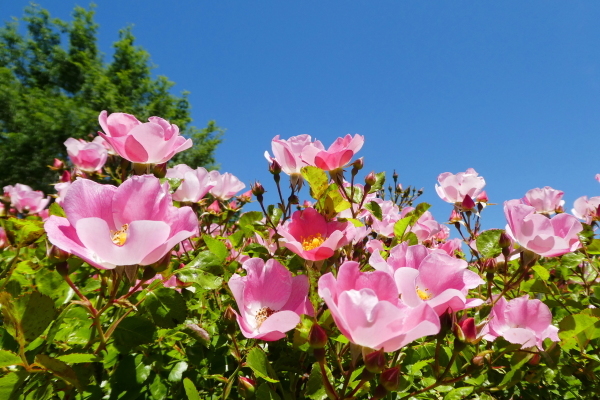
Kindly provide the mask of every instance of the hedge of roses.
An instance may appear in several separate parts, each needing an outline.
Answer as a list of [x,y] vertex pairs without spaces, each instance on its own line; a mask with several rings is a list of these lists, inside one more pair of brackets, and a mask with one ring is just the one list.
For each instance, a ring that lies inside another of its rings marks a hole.
[[[249,189],[232,174],[167,163],[172,156],[193,146],[190,140],[179,135],[178,127],[156,116],[143,123],[129,114],[101,112],[98,120],[102,130],[91,142],[69,138],[65,144],[70,163],[57,159],[51,167],[58,176],[53,199],[20,183],[5,187],[0,207],[0,399],[335,399],[423,399],[596,398],[600,363],[600,288],[599,265],[600,243],[595,231],[600,217],[600,197],[577,198],[571,215],[565,211],[563,192],[549,187],[537,188],[502,204],[508,224],[501,229],[481,230],[481,219],[490,204],[483,179],[472,167],[464,172],[439,174],[434,190],[448,204],[448,221],[434,219],[427,203],[417,203],[422,191],[400,185],[395,171],[387,185],[385,173],[364,173],[364,159],[356,157],[366,140],[360,134],[336,139],[329,147],[307,135],[273,139],[270,152],[264,152],[274,183],[265,186],[279,199],[276,205],[264,204],[265,187],[256,181]],[[262,211],[242,212],[244,204],[255,200]]]

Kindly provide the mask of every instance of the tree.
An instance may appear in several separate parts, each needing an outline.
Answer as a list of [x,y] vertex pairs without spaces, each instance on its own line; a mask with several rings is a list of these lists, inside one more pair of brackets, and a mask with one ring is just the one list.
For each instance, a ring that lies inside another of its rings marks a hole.
[[75,7],[71,23],[51,17],[48,11],[35,6],[28,6],[22,19],[26,24],[27,32],[24,36],[19,33],[19,20],[15,19],[0,30],[0,188],[8,184],[25,183],[46,191],[50,190],[49,184],[55,181],[55,175],[47,168],[57,156],[65,156],[64,141],[69,137],[88,138],[99,130],[97,119],[100,110],[131,113],[143,121],[154,114],[178,125],[184,135],[193,139],[194,147],[175,158],[172,162],[184,162],[191,166],[214,166],[214,150],[221,141],[223,130],[210,120],[204,130],[191,126],[190,105],[187,91],[176,97],[170,91],[174,84],[165,76],[152,77],[149,53],[133,43],[135,39],[129,27],[119,31],[119,39],[114,45],[115,52],[112,61],[106,65],[97,46],[96,37],[98,26],[94,21],[94,10]]

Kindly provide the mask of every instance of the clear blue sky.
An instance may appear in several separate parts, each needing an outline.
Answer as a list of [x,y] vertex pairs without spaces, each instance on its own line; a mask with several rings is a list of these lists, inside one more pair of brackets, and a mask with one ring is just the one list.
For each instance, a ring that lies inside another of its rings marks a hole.
[[[593,176],[600,171],[598,156],[600,114],[600,1],[454,1],[450,2],[356,1],[118,1],[97,1],[96,21],[100,24],[99,40],[102,51],[110,57],[118,29],[133,23],[137,43],[150,52],[156,71],[176,82],[175,92],[189,89],[195,124],[200,128],[211,118],[228,131],[216,155],[222,171],[232,172],[247,184],[258,178],[272,194],[274,190],[263,154],[276,134],[285,138],[307,132],[328,145],[338,136],[357,133],[367,137],[360,155],[365,157],[366,171],[398,171],[402,184],[426,188],[423,200],[433,204],[432,213],[443,222],[452,208],[437,197],[434,188],[438,174],[447,171],[455,173],[473,167],[486,179],[489,198],[494,203],[523,196],[528,189],[548,185],[564,191],[567,211],[577,197],[600,195],[600,187]],[[56,16],[68,20],[74,4],[87,4],[70,0],[40,0],[40,4]],[[1,21],[21,15],[28,1],[6,0],[0,2]],[[484,214],[487,227],[503,227],[505,223],[500,205],[488,208]]]

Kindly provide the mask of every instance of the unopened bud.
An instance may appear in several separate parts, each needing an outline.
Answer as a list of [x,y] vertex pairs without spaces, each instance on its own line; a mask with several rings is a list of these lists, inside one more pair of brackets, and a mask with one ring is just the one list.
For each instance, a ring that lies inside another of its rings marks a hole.
[[147,266],[144,270],[142,277],[142,281],[147,281],[155,277],[157,273],[157,271],[153,268],[151,266]]
[[273,160],[269,167],[269,172],[273,174],[274,175],[278,175],[280,174],[282,170],[281,165],[276,161],[278,160],[273,159]]
[[502,249],[509,248],[511,245],[511,240],[509,236],[504,232],[503,231],[500,235],[499,240],[499,245]]
[[255,183],[251,185],[251,190],[252,194],[258,198],[258,196],[262,196],[265,192],[265,190],[261,183],[257,181]]
[[49,168],[56,171],[61,170],[64,168],[64,162],[61,160],[57,158],[55,158],[53,162],[53,165]]
[[386,363],[386,359],[385,355],[383,348],[377,351],[374,351],[368,354],[363,354],[363,359],[365,364],[365,368],[370,372],[376,374],[381,372],[385,367]]
[[374,172],[370,172],[365,178],[365,184],[369,186],[370,187],[374,184],[375,184],[377,180],[376,176]]
[[55,262],[63,262],[67,260],[70,254],[53,245],[48,249],[47,253],[47,257],[51,260]]
[[229,306],[225,311],[223,315],[223,318],[225,322],[227,334],[228,333],[232,335],[235,334],[236,327],[236,321],[237,319],[235,311]]
[[252,194],[253,194],[251,189],[247,191],[238,196],[238,199],[242,202],[246,203],[251,201]]
[[166,176],[167,168],[167,163],[164,163],[160,164],[156,164],[153,169],[153,172],[154,176],[160,179],[165,177]]
[[455,335],[457,339],[463,342],[470,343],[475,343],[477,340],[477,333],[474,318],[470,317],[456,323],[453,330]]
[[324,348],[327,343],[328,338],[325,330],[316,323],[314,323],[311,328],[309,332],[308,338],[308,342],[311,348],[316,349],[320,348]]
[[480,192],[476,198],[477,201],[483,203],[488,203],[489,201],[486,191],[482,191],[481,194]]
[[62,173],[60,180],[60,182],[71,182],[72,177],[70,171],[66,170]]
[[386,389],[383,385],[378,385],[375,389],[371,398],[373,400],[378,400],[383,398],[387,395],[388,391]]
[[476,205],[471,196],[467,195],[466,195],[461,204],[461,208],[464,210],[472,210],[474,209]]
[[528,364],[533,365],[535,365],[534,366],[539,364],[541,360],[541,355],[539,354],[534,354],[532,358],[528,361]]
[[251,379],[246,377],[238,376],[238,392],[242,398],[248,400],[254,397],[255,390],[256,386],[256,382]]
[[221,209],[217,200],[215,200],[208,208],[207,206],[207,211],[209,211],[217,214],[221,212]]
[[352,176],[354,176],[363,168],[364,164],[363,156],[352,163],[352,168],[351,172]]
[[299,200],[298,196],[294,195],[292,195],[288,198],[288,202],[293,205],[295,205],[299,204]]
[[489,362],[491,359],[491,354],[494,352],[490,350],[486,350],[486,351],[481,352],[474,356],[472,360],[472,364],[476,366],[483,366],[486,361]]
[[399,176],[396,171],[395,169],[392,176],[392,177],[394,181],[395,182],[396,182]]
[[389,368],[383,371],[380,376],[380,383],[388,392],[392,392],[398,390],[399,386],[400,368],[398,367],[392,367],[394,368]]
[[450,216],[449,221],[449,222],[453,223],[457,223],[463,220],[463,219],[461,215],[457,210],[453,209]]
[[69,270],[68,272],[69,267],[67,262],[60,262],[62,263],[57,264],[55,268],[56,272],[58,272],[61,276],[65,277],[68,276],[69,272]]

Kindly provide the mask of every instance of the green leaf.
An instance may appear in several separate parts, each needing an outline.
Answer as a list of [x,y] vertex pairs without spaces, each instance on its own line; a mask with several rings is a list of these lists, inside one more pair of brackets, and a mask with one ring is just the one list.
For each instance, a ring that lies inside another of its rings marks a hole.
[[224,259],[222,259],[210,251],[202,251],[189,263],[185,265],[184,269],[190,269],[201,270],[209,272],[217,275],[223,273],[223,265]]
[[256,396],[256,400],[281,400],[280,396],[266,383],[264,383],[260,385],[256,391],[255,396]]
[[586,249],[587,253],[591,254],[596,255],[600,254],[600,239],[593,239]]
[[228,250],[225,244],[221,241],[208,235],[203,235],[202,237],[208,248],[211,253],[215,255],[219,258],[221,263],[225,261],[228,255]]
[[143,354],[137,354],[134,359],[135,367],[135,372],[136,382],[139,384],[143,384],[149,377],[152,370],[152,365],[149,363],[147,363],[147,357]]
[[181,294],[174,289],[165,287],[149,292],[143,304],[144,308],[148,311],[156,325],[163,328],[173,328],[183,322],[184,322],[187,316],[187,310],[186,303]]
[[[304,397],[314,400],[324,400],[328,398],[327,392],[323,383],[323,379],[319,364],[316,361],[312,366],[311,372],[307,382]],[[326,369],[328,375],[330,379],[333,377],[330,376],[330,371]]]
[[568,350],[579,346],[582,352],[585,350],[590,341],[600,337],[600,309],[588,309],[580,313],[566,316],[559,324],[559,337],[561,340],[561,346],[563,350]]
[[257,376],[262,378],[270,382],[274,383],[279,382],[274,371],[268,360],[266,355],[263,350],[257,347],[255,347],[248,353],[246,361],[247,366],[251,368]]
[[43,221],[30,219],[19,219],[11,217],[3,222],[6,232],[10,240],[10,234],[14,232],[14,238],[11,243],[23,246],[28,246],[35,242],[45,234],[43,223]]
[[369,193],[374,193],[380,191],[383,186],[385,182],[385,172],[375,173],[376,178],[376,182],[372,185],[370,191],[369,189]]
[[364,205],[364,208],[370,211],[372,215],[380,221],[381,221],[383,217],[382,214],[382,210],[380,206],[377,202],[373,201],[370,202]]
[[65,215],[64,209],[57,203],[55,202],[51,204],[49,208],[49,215],[52,215],[60,217],[66,218],[66,213]]
[[155,340],[156,330],[155,324],[145,318],[138,316],[130,316],[123,319],[114,331],[113,335],[115,340],[115,345],[119,350],[121,352],[126,352],[130,349],[136,346],[152,342]]
[[430,204],[424,202],[418,204],[415,209],[408,213],[406,214],[411,216],[411,221],[410,226],[414,225],[419,219],[431,206]]
[[500,229],[491,229],[481,233],[476,240],[476,245],[479,252],[484,258],[494,258],[498,256],[502,253],[502,248],[500,247],[499,240],[501,235],[504,231]]
[[409,225],[411,218],[410,216],[401,219],[397,221],[394,225],[394,235],[399,239],[397,240],[401,241]]
[[242,214],[238,222],[239,226],[242,227],[247,227],[251,229],[252,229],[253,224],[259,221],[261,221],[264,216],[262,212],[258,211],[253,211]]
[[43,366],[53,373],[56,376],[62,379],[68,383],[74,386],[81,391],[82,389],[81,385],[74,370],[69,366],[65,363],[59,360],[50,357],[44,354],[38,354],[35,359],[37,363]]
[[319,200],[328,188],[329,180],[325,172],[321,169],[317,167],[311,166],[306,166],[301,169],[301,173],[303,177],[308,183],[310,187],[310,194],[314,199]]
[[156,374],[152,382],[149,387],[151,396],[152,396],[152,400],[163,400],[167,399],[168,389],[160,375]]
[[573,268],[578,266],[585,259],[585,255],[581,253],[566,253],[568,254],[564,254],[561,258],[561,265],[565,267],[569,267]]
[[31,342],[44,332],[44,331],[56,316],[56,311],[52,299],[36,291],[27,293],[15,299],[6,292],[0,294],[0,303],[2,306],[2,312],[6,319],[5,323],[6,329],[10,332],[12,336],[26,342]]
[[544,267],[538,264],[537,264],[532,267],[532,268],[542,281],[547,281],[550,277],[550,272]]
[[188,400],[200,400],[200,396],[192,381],[188,378],[184,378],[183,380],[183,384],[185,392],[187,396]]
[[0,368],[1,368],[14,365],[21,365],[23,362],[20,357],[16,354],[10,351],[4,350],[0,350]]
[[56,359],[70,364],[96,362],[101,361],[101,357],[99,355],[89,354],[75,353],[63,355],[56,357]]
[[210,273],[195,269],[183,268],[175,271],[175,275],[177,275],[182,282],[189,283],[194,283],[201,287],[202,289],[207,290],[212,290],[220,288],[222,286],[223,278]]
[[456,388],[447,393],[444,397],[444,400],[461,400],[466,398],[470,395],[472,394],[474,387],[463,387],[459,388]]
[[15,372],[11,372],[5,375],[0,378],[0,399],[12,400],[16,394],[21,395],[22,393],[19,389],[21,384],[25,378],[31,375],[23,371],[19,371]]
[[267,209],[267,212],[270,218],[272,223],[275,225],[277,225],[281,219],[282,215],[283,217],[283,213],[280,208],[273,205],[269,205]]
[[[357,219],[351,218],[347,218],[346,220],[350,222],[356,227],[360,227],[364,226],[364,223]],[[340,219],[339,219],[337,220],[342,220]]]
[[168,376],[168,380],[172,382],[178,382],[182,380],[182,376],[184,372],[188,369],[188,364],[184,361],[180,361],[175,364],[171,370]]

